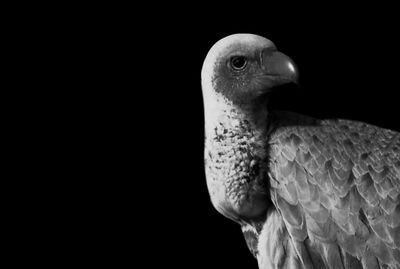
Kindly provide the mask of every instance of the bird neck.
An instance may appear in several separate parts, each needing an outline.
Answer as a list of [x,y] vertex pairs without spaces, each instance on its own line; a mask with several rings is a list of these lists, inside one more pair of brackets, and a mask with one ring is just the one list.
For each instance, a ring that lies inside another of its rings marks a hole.
[[227,103],[221,103],[213,108],[214,115],[206,113],[206,130],[205,153],[205,160],[207,180],[211,195],[211,199],[216,209],[229,218],[234,219],[245,217],[251,219],[259,216],[264,212],[268,205],[268,201],[266,198],[267,192],[265,184],[266,166],[266,122],[267,111],[256,111],[257,114],[249,114],[249,112]]
[[[236,107],[228,105],[230,106],[220,106],[216,109],[214,109],[214,115],[206,115],[205,122],[205,132],[206,144],[211,148],[220,147],[225,145],[235,150],[239,147],[242,149],[243,145],[247,145],[245,151],[258,156],[266,144],[267,122],[267,116],[268,114],[266,110],[256,111],[245,111]],[[209,145],[210,142],[213,145]]]
[[243,132],[264,135],[267,129],[268,120],[268,112],[266,108],[266,104],[261,103],[255,104],[242,104],[239,106],[224,98],[214,98],[209,100],[205,100],[205,132],[206,138],[210,138],[212,139],[217,135],[221,135],[217,131],[221,129],[226,132],[228,131],[235,132]]

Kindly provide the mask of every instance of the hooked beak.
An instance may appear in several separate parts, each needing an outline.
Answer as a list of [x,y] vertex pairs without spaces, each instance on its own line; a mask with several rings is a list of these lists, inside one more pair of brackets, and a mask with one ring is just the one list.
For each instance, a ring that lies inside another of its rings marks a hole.
[[295,63],[289,57],[273,48],[267,48],[262,51],[261,56],[261,65],[263,72],[263,82],[268,84],[268,88],[273,87],[292,82],[298,84],[298,72]]

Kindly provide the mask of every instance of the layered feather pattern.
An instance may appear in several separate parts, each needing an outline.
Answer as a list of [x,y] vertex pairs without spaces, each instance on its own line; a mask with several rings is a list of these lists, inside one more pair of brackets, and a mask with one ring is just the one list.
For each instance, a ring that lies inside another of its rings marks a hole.
[[[324,262],[322,268],[400,268],[400,134],[394,131],[384,129],[364,123],[345,120],[326,120],[311,125],[281,124],[271,135],[269,142],[269,160],[271,188],[271,199],[282,216],[291,239],[300,244],[296,249],[298,254],[302,259],[304,268],[315,268],[311,264]],[[304,251],[302,247],[311,245],[314,251]],[[294,114],[288,117],[295,121],[302,117]]]
[[400,269],[400,133],[357,121],[343,120],[320,120],[288,112],[270,111],[269,106],[272,92],[279,91],[279,85],[297,81],[297,67],[290,58],[277,50],[276,46],[268,39],[250,34],[236,34],[221,39],[209,50],[202,69],[202,84],[205,118],[205,166],[207,183],[212,203],[220,213],[240,224],[249,249],[257,259],[260,269]]

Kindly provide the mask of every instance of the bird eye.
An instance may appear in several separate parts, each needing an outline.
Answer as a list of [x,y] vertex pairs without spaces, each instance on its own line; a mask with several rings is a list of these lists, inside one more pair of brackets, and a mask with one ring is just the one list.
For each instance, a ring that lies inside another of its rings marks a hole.
[[243,70],[246,66],[247,65],[247,61],[246,57],[242,56],[233,56],[230,61],[231,67],[235,70],[240,71],[238,70]]

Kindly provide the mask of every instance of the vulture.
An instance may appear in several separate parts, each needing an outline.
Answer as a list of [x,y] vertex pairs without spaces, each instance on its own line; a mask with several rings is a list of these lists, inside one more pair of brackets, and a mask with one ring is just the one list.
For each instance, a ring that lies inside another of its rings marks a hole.
[[207,185],[211,203],[218,212],[239,224],[249,249],[256,259],[260,269],[297,268],[314,269],[400,269],[400,133],[362,122],[340,119],[318,119],[286,111],[269,111],[268,104],[271,94],[277,86],[298,81],[298,72],[295,63],[287,56],[279,51],[271,41],[263,37],[251,34],[234,34],[220,40],[211,47],[204,61],[201,73],[201,81],[204,105],[205,127],[204,161]]

